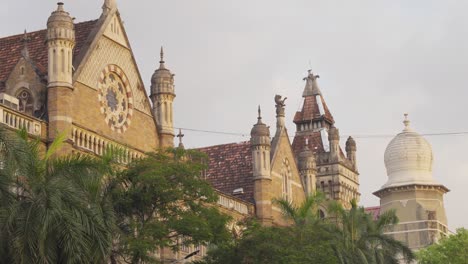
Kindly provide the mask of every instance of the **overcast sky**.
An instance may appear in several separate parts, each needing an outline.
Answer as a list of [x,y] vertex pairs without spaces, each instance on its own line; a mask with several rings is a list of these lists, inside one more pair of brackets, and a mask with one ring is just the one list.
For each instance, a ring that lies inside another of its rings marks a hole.
[[[422,133],[457,132],[468,131],[468,79],[468,19],[466,15],[468,1],[396,0],[392,1],[276,0],[137,0],[119,0],[118,5],[147,90],[151,75],[158,65],[160,46],[164,44],[166,64],[176,75],[175,125],[179,127],[246,134],[244,137],[186,131],[184,141],[187,148],[248,140],[251,127],[255,122],[257,104],[262,106],[264,119],[273,129],[275,125],[274,94],[286,96],[289,135],[294,137],[295,129],[291,119],[302,103],[303,78],[309,68],[320,75],[319,85],[343,137],[341,143],[344,148],[345,135],[355,135],[357,143],[360,180],[361,204],[365,206],[379,205],[379,200],[371,194],[387,181],[383,157],[385,148],[392,137],[369,138],[364,135],[395,135],[403,129],[403,113],[408,112],[413,128]],[[445,136],[427,136],[435,155],[434,177],[451,190],[444,198],[450,228],[468,227],[467,191],[468,187],[468,134]],[[45,28],[48,16],[56,7],[56,1],[48,0],[0,1],[0,37],[20,33],[25,29],[32,31]],[[103,0],[65,0],[65,8],[79,22],[99,18]]]

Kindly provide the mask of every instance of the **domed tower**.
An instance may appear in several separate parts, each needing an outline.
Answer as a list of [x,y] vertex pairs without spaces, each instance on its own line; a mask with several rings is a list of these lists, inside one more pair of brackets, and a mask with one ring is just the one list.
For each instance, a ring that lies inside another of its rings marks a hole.
[[300,152],[298,159],[298,165],[301,177],[303,182],[305,186],[305,190],[306,194],[310,195],[315,191],[316,187],[316,162],[315,155],[309,148],[307,141],[302,152]]
[[395,210],[400,222],[387,232],[395,238],[407,244],[411,249],[416,250],[430,245],[448,233],[447,222],[443,199],[443,195],[449,191],[446,187],[435,181],[432,176],[433,155],[431,146],[428,141],[410,127],[410,123],[405,113],[404,128],[388,145],[385,152],[384,159],[388,177],[388,181],[374,194],[380,198],[381,212]]
[[153,105],[153,113],[157,123],[161,148],[170,147],[174,147],[174,135],[175,137],[173,122],[173,102],[175,97],[174,80],[174,75],[165,66],[163,49],[161,46],[160,61],[160,66],[154,73],[151,80],[151,93],[150,97]]
[[72,95],[73,91],[72,80],[72,67],[73,49],[75,45],[75,33],[73,19],[68,12],[64,11],[63,3],[59,2],[56,11],[52,12],[47,22],[47,33],[48,61],[48,97],[49,141],[55,140],[57,133],[65,132],[70,133],[72,121],[71,115]]
[[272,198],[271,189],[271,184],[270,153],[271,147],[269,126],[268,128],[262,121],[260,106],[258,112],[258,120],[251,130],[251,141],[250,139],[252,154],[252,165],[254,185],[254,195],[256,214],[262,224],[269,225],[272,223],[272,206],[271,202]]

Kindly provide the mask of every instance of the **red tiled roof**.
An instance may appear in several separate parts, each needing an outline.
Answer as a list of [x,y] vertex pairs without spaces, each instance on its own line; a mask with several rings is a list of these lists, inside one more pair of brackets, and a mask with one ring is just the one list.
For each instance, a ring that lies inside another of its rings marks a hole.
[[[308,139],[308,148],[314,152],[319,153],[325,152],[322,139],[321,136],[321,132],[319,131],[315,131],[317,132],[312,132],[308,135],[296,135],[293,140],[292,147],[293,150],[296,155],[300,153],[303,149],[306,144],[306,139]],[[327,140],[329,139],[324,139]]]
[[364,208],[365,212],[369,214],[373,217],[373,220],[377,220],[379,218],[380,214],[380,206],[375,206],[373,207],[368,207]]
[[[317,97],[318,96],[315,95],[311,96],[307,96],[304,98],[304,102],[303,106],[302,111],[300,111],[296,112],[294,119],[295,124],[296,123],[300,123],[304,121],[312,121],[313,119],[317,119],[321,117],[322,115],[320,114],[319,107],[319,102],[317,102]],[[333,123],[334,123],[334,121],[333,117],[330,112],[327,105],[324,100],[322,95],[319,95],[321,99],[324,111],[325,112],[324,117]]]
[[[253,192],[254,186],[252,170],[252,158],[250,146],[250,142],[241,142],[207,147],[198,149],[200,151],[207,154],[209,159],[208,169],[206,173],[206,178],[212,185],[216,189],[226,194],[237,197],[248,202],[253,202]],[[243,194],[233,195],[233,191],[239,188],[243,188]]]
[[[21,57],[21,52],[24,46],[23,37],[24,39],[24,34],[21,34],[12,36],[0,38],[0,81],[5,81]],[[28,33],[26,34],[29,39],[28,46],[29,56],[41,74],[47,75],[48,57],[48,51],[45,43],[46,39],[46,30],[37,31]],[[74,57],[76,57],[80,52],[97,21],[98,20],[93,20],[75,24],[76,45],[74,51]]]

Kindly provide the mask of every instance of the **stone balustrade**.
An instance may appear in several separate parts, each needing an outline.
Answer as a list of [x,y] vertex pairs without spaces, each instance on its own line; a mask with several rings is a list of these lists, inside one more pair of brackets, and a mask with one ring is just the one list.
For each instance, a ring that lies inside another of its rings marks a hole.
[[222,194],[223,193],[218,193],[219,197],[217,204],[228,209],[237,211],[238,212],[242,214],[247,214],[249,213],[248,206],[244,203],[241,202],[236,199],[232,198]]
[[41,137],[42,127],[42,122],[34,118],[4,106],[0,105],[0,123],[12,128],[19,130],[24,128],[28,134]]
[[111,141],[105,138],[87,130],[80,128],[76,126],[73,126],[71,137],[71,139],[75,147],[91,152],[101,157],[109,148],[114,148],[118,150],[117,153],[118,153],[117,158],[119,163],[127,164],[132,161],[141,158],[145,155],[143,153],[138,151],[129,149],[129,148]]

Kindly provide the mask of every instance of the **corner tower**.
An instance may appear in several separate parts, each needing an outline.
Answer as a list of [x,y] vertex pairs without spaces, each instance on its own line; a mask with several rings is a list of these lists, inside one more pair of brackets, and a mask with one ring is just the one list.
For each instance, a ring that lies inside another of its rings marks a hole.
[[410,127],[410,122],[405,114],[404,128],[387,146],[384,157],[388,180],[374,195],[380,198],[381,212],[395,210],[400,222],[387,230],[388,234],[408,245],[411,249],[416,250],[434,243],[448,234],[447,219],[444,206],[443,195],[449,191],[445,186],[435,181],[432,176],[433,155],[431,146],[428,141]]
[[[71,133],[72,116],[71,109],[73,92],[72,77],[73,76],[72,67],[73,49],[75,45],[75,33],[73,20],[69,13],[64,10],[63,3],[59,2],[56,11],[53,11],[47,22],[47,37],[46,39],[48,51],[48,94],[47,99],[48,103],[49,137],[49,141],[53,140],[57,137],[58,133]],[[64,146],[65,151],[68,147],[68,144]]]
[[258,120],[251,131],[251,138],[250,143],[251,143],[254,189],[254,200],[255,202],[256,214],[261,223],[267,225],[271,225],[272,221],[272,206],[271,202],[272,198],[271,188],[272,182],[270,165],[270,153],[271,149],[270,134],[269,128],[262,122],[261,111],[259,106],[258,113]]
[[[294,117],[294,122],[296,125],[296,134],[294,138],[292,146],[299,164],[304,164],[303,159],[304,155],[303,150],[306,149],[314,154],[316,165],[316,171],[315,180],[310,180],[316,184],[311,190],[317,189],[323,192],[329,200],[335,200],[340,202],[344,207],[348,208],[352,199],[359,201],[360,196],[359,189],[359,175],[357,169],[355,152],[356,146],[350,147],[349,157],[344,156],[343,151],[340,146],[340,136],[333,117],[325,101],[318,84],[318,80],[320,76],[313,73],[309,70],[308,76],[304,78],[306,82],[303,94],[303,103],[302,110],[297,112]],[[313,179],[313,170],[308,168],[309,179]]]
[[174,75],[165,66],[163,49],[161,46],[160,59],[160,66],[154,73],[151,80],[151,93],[150,97],[153,105],[153,112],[158,128],[158,132],[160,139],[160,147],[162,148],[174,146],[174,135],[175,137],[173,122],[173,102],[175,98]]

